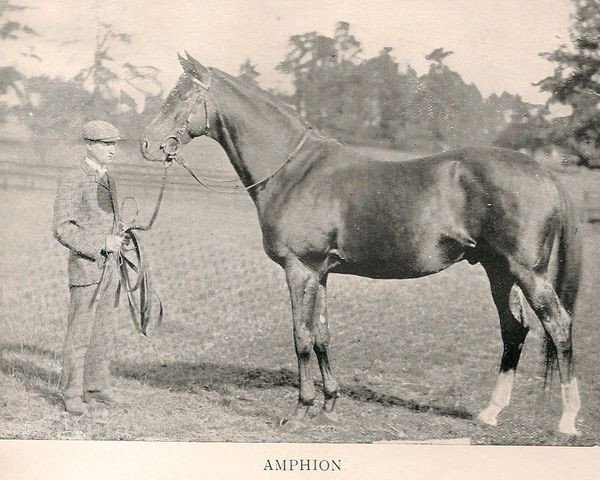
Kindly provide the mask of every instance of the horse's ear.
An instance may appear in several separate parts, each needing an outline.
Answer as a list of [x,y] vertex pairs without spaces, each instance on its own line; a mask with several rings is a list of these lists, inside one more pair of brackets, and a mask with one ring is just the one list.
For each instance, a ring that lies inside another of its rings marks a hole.
[[182,54],[178,53],[178,59],[185,73],[191,73],[193,70],[193,66],[189,60],[181,55]]
[[197,76],[201,78],[201,79],[205,77],[209,72],[208,68],[203,65],[189,54],[186,50],[185,53],[187,57],[187,61],[192,67]]

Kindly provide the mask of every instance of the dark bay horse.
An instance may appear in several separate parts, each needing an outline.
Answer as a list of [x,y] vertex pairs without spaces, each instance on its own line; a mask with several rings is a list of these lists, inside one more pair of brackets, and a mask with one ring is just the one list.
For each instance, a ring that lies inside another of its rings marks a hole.
[[[140,146],[146,160],[161,161],[197,136],[207,135],[220,143],[256,205],[266,254],[284,268],[292,303],[294,337],[300,378],[299,401],[287,425],[291,428],[300,426],[316,396],[310,369],[311,354],[314,350],[323,379],[324,405],[319,415],[323,420],[336,421],[334,406],[340,390],[330,366],[326,292],[328,273],[344,273],[374,278],[405,279],[434,274],[462,260],[482,265],[487,274],[499,316],[504,347],[497,381],[488,406],[477,417],[481,421],[495,426],[499,412],[509,404],[515,372],[529,328],[525,312],[527,302],[540,320],[546,335],[546,374],[558,367],[562,391],[562,413],[558,430],[569,435],[577,434],[575,422],[580,403],[573,362],[572,317],[580,277],[581,251],[577,218],[565,189],[549,171],[522,153],[496,148],[466,148],[405,162],[386,162],[372,159],[332,139],[323,138],[310,130],[295,112],[255,86],[220,71],[207,68],[188,55],[180,58],[184,71],[160,112],[148,127]],[[555,258],[557,275],[550,273]]]

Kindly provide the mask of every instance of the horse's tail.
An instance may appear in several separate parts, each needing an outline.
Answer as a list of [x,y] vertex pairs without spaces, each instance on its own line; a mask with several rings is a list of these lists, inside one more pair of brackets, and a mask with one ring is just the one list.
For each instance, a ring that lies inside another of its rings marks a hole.
[[[582,263],[582,248],[580,234],[580,217],[571,199],[563,185],[559,183],[560,203],[560,225],[557,254],[557,272],[554,284],[555,290],[566,312],[573,318],[580,282]],[[551,337],[546,332],[544,341],[545,361],[545,384],[551,381],[553,374],[557,367],[557,349]]]

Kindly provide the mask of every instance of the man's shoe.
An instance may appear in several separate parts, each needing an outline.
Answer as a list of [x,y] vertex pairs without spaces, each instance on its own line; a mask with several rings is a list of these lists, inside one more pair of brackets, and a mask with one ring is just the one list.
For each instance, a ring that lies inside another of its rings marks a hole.
[[88,412],[88,408],[86,404],[85,404],[80,396],[75,397],[70,397],[64,398],[64,404],[66,412],[75,415],[82,415]]
[[86,402],[94,401],[107,404],[115,403],[115,399],[113,395],[107,391],[87,391],[84,396]]

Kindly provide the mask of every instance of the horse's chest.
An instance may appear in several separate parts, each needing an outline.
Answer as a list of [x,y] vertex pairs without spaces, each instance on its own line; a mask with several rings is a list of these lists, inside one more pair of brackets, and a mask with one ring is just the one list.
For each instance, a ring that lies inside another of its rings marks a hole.
[[276,224],[270,223],[266,223],[262,225],[263,238],[263,245],[266,252],[269,257],[278,262],[286,257],[290,255],[300,258],[310,257],[313,258],[320,255],[326,256],[327,252],[335,246],[336,228],[326,223],[307,222],[302,217],[297,220],[288,219],[284,222],[280,222]]
[[320,202],[304,196],[277,206],[261,216],[261,227],[263,235],[263,244],[268,255],[274,260],[291,255],[301,258],[321,254],[326,255],[328,251],[336,246],[338,233],[341,223],[341,215],[337,201]]

